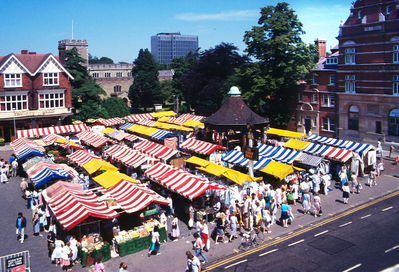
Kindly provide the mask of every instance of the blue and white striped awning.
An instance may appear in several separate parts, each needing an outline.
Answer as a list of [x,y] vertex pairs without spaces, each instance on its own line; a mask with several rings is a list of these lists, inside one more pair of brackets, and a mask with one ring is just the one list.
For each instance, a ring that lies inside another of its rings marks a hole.
[[338,139],[321,136],[316,135],[312,135],[305,138],[305,139],[329,145],[334,146],[353,151],[354,152],[359,153],[361,156],[366,153],[370,150],[374,148],[374,146],[369,144],[362,144],[360,143],[347,140]]
[[38,150],[31,147],[26,147],[16,153],[17,158],[22,161],[26,159],[27,158],[34,156],[44,156],[44,153]]
[[33,183],[35,184],[35,187],[41,187],[49,181],[53,179],[69,179],[71,176],[65,170],[61,169],[57,169],[45,168],[40,172],[30,178]]
[[312,143],[303,150],[305,152],[311,153],[314,154],[318,154],[320,155],[326,152],[330,147],[326,145],[316,144],[317,143]]
[[268,158],[262,157],[258,161],[254,163],[254,169],[257,170],[261,169],[267,166],[267,164],[269,164],[272,160]]
[[362,156],[370,150],[374,148],[374,146],[369,144],[363,144],[355,142],[352,142],[343,147],[344,148],[355,152]]
[[267,157],[271,157],[275,154],[276,154],[280,147],[276,147],[263,144],[259,144],[261,145],[258,145],[259,153],[260,156]]
[[151,137],[152,138],[158,140],[162,140],[169,137],[177,137],[177,135],[165,130],[158,130],[158,131],[152,134]]
[[247,165],[249,160],[245,158],[244,159],[244,155],[242,152],[234,150],[230,150],[222,159],[224,161],[234,164],[238,164],[242,166],[246,166]]
[[291,149],[282,147],[275,147],[262,144],[258,145],[259,151],[259,155],[263,157],[270,158],[275,159],[273,160],[279,161],[290,164],[301,154],[301,152],[296,150]]
[[127,123],[125,124],[124,124],[119,127],[120,129],[125,130],[131,127],[132,126],[134,125],[131,123]]

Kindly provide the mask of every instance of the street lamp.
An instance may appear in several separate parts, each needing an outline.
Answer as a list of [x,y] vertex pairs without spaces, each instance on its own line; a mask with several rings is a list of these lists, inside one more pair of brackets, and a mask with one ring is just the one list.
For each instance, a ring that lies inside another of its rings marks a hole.
[[15,108],[11,109],[13,110],[13,119],[14,133],[14,140],[17,139],[16,124],[15,112],[16,110]]

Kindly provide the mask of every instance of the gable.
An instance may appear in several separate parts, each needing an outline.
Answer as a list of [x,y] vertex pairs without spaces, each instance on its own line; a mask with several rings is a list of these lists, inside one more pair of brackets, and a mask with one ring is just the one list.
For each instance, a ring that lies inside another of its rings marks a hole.
[[13,56],[12,56],[2,65],[4,66],[0,67],[0,73],[7,74],[14,74],[31,73]]
[[58,63],[57,63],[52,59],[54,58],[48,58],[47,61],[46,61],[38,72],[43,73],[58,73],[63,72]]

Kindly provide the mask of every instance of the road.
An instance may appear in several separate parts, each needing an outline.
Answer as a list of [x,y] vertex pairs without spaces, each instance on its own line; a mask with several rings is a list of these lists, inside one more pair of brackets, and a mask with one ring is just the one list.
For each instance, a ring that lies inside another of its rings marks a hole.
[[208,271],[242,272],[247,271],[302,271],[379,271],[399,263],[399,229],[397,225],[399,221],[399,195],[395,196],[376,203],[369,203],[353,209],[340,215],[332,217],[315,225],[306,227],[286,237],[267,242],[259,248],[240,253],[234,256],[208,266]]

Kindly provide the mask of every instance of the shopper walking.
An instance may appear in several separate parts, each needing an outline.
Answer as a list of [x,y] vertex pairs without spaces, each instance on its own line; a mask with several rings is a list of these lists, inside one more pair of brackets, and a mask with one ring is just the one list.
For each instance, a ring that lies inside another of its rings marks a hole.
[[231,234],[229,239],[229,243],[230,242],[234,239],[238,237],[237,235],[238,221],[237,217],[235,212],[234,211],[230,217],[230,222]]
[[355,172],[352,172],[351,178],[351,182],[352,186],[351,191],[352,193],[356,193],[359,194],[360,184],[357,178],[357,174],[356,176]]
[[102,256],[100,256],[96,259],[95,266],[95,271],[98,272],[105,272],[105,268],[103,263],[102,260]]
[[179,227],[178,220],[177,216],[174,213],[173,218],[173,219],[171,223],[172,229],[172,234],[171,232],[172,240],[174,241],[178,241],[179,235],[180,237],[180,231]]
[[24,238],[25,234],[24,233],[26,225],[26,219],[21,212],[17,214],[19,215],[18,216],[16,220],[16,233],[18,241],[19,241],[22,243],[24,242]]
[[197,272],[201,271],[201,264],[198,258],[191,253],[190,251],[186,251],[187,263],[185,272]]
[[160,247],[160,240],[159,227],[155,225],[151,235],[151,246],[148,253],[148,257],[150,257],[150,255],[155,253],[156,255],[160,255],[160,251],[159,253]]
[[304,214],[309,214],[311,209],[311,200],[310,193],[304,193],[302,199],[302,205]]
[[203,242],[199,234],[198,233],[194,233],[195,243],[194,242],[195,252],[195,256],[197,257],[201,256],[203,260],[204,263],[207,263],[208,261],[207,257],[205,256],[203,252],[204,246]]
[[287,202],[284,202],[281,206],[281,218],[283,227],[287,228],[288,226],[288,220],[290,216],[290,208]]
[[4,183],[2,184],[8,183],[8,173],[7,169],[5,165],[3,165],[0,170],[0,182]]
[[375,169],[373,168],[372,168],[368,176],[368,184],[370,187],[375,186],[377,185],[376,180],[376,176],[377,174]]
[[319,195],[319,193],[316,193],[313,198],[314,215],[315,217],[323,215],[322,214],[321,199]]
[[350,191],[348,183],[345,183],[342,188],[343,192],[343,198],[344,204],[348,204],[349,197],[350,193]]

